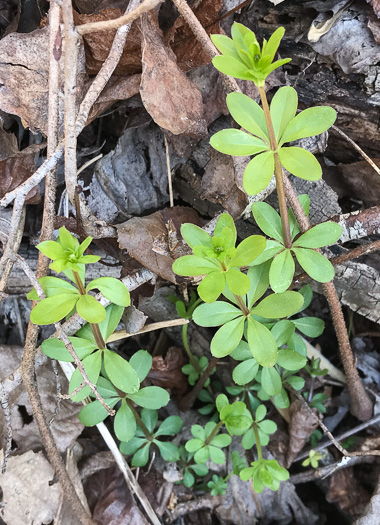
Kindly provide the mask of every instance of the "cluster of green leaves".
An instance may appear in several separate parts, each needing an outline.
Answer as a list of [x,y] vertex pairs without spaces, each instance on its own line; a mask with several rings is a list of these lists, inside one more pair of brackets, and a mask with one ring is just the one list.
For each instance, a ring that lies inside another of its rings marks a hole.
[[323,452],[318,452],[312,449],[309,453],[309,457],[305,459],[302,463],[302,466],[306,467],[310,465],[314,469],[318,468],[319,464],[319,461],[321,461],[325,455]]
[[182,419],[178,416],[170,416],[163,421],[156,430],[158,415],[157,411],[144,408],[141,412],[141,418],[143,422],[152,436],[150,439],[146,436],[140,427],[137,427],[134,437],[127,442],[122,442],[120,446],[120,451],[126,455],[132,455],[132,460],[131,462],[133,466],[142,467],[148,463],[149,459],[149,452],[151,445],[155,445],[158,449],[162,457],[165,461],[172,462],[178,461],[180,458],[179,448],[173,443],[159,439],[158,438],[176,435],[181,429],[183,424]]
[[193,224],[184,224],[181,228],[181,233],[184,239],[192,249],[194,255],[188,255],[178,258],[173,264],[173,271],[177,274],[183,276],[199,276],[206,275],[198,287],[198,293],[201,299],[208,303],[215,301],[227,286],[233,294],[241,295],[247,293],[249,286],[249,278],[238,269],[243,266],[251,264],[254,260],[265,249],[265,239],[261,236],[250,236],[244,240],[235,248],[237,235],[234,221],[229,214],[224,213],[219,218],[216,224],[213,236]]
[[[192,363],[185,364],[181,369],[184,374],[188,376],[188,380],[189,384],[193,386],[197,382],[199,378],[206,369],[209,363],[209,361],[206,356],[202,356],[199,358],[193,355],[193,359],[197,362],[199,369],[196,369]],[[205,387],[209,386],[210,382],[210,378],[209,377],[205,383]]]
[[184,446],[180,446],[179,449],[180,458],[178,462],[178,467],[182,470],[183,474],[183,483],[186,487],[190,487],[194,485],[195,481],[195,476],[201,477],[205,476],[210,472],[206,464],[200,464],[194,463],[193,456],[194,458],[194,453],[188,452]]
[[255,418],[252,422],[250,428],[247,430],[242,439],[242,445],[244,449],[249,450],[256,444],[257,440],[256,434],[258,434],[261,447],[262,446],[267,446],[270,440],[270,435],[275,433],[277,429],[276,423],[268,419],[264,419],[267,413],[266,405],[260,404],[257,408],[255,414]]
[[[342,233],[342,229],[340,225],[334,222],[327,222],[319,224],[311,228],[306,232],[300,235],[300,229],[292,211],[289,209],[289,220],[292,243],[291,248],[286,248],[284,240],[280,216],[271,206],[264,202],[257,202],[252,205],[252,211],[257,224],[266,235],[270,237],[263,252],[251,265],[260,265],[270,260],[269,282],[272,290],[278,293],[284,292],[291,285],[295,271],[294,254],[299,264],[310,277],[319,282],[328,282],[334,278],[334,268],[328,259],[315,250],[322,247],[336,243]],[[308,215],[310,201],[308,195],[300,195],[299,200],[303,207],[306,214]]]
[[285,481],[289,479],[289,472],[274,459],[268,460],[262,458],[251,463],[251,467],[243,469],[240,474],[240,478],[244,481],[252,480],[254,489],[257,493],[261,493],[266,486],[271,490],[274,491],[278,490],[281,481]]
[[[89,292],[93,290],[98,290],[113,303],[124,307],[130,305],[130,297],[129,292],[125,285],[117,279],[110,277],[103,277],[92,280],[86,287],[83,295],[77,287],[66,281],[52,276],[47,276],[39,279],[39,283],[47,298],[41,300],[34,288],[28,293],[27,298],[38,302],[31,312],[31,321],[36,324],[43,325],[52,324],[77,311],[82,318],[91,323],[100,323],[105,319],[106,313],[104,308]],[[85,264],[93,263],[99,260],[99,256],[87,255],[82,255],[91,242],[92,238],[88,237],[81,243],[63,227],[59,229],[59,236],[57,241],[45,241],[36,246],[42,253],[54,261],[49,267],[58,273],[63,272],[68,279],[77,284],[74,272],[81,281],[84,288],[85,272]]]
[[218,70],[227,75],[244,80],[251,80],[258,86],[264,86],[266,77],[275,69],[289,62],[291,59],[287,58],[273,62],[274,57],[284,33],[284,28],[279,28],[273,33],[268,41],[264,40],[261,48],[254,33],[242,24],[234,23],[231,29],[232,39],[224,35],[211,35],[212,42],[222,54],[213,58],[213,64]]
[[[289,86],[284,86],[277,91],[272,100],[270,107],[270,113],[277,145],[270,144],[268,129],[263,110],[254,100],[244,94],[236,92],[228,94],[226,101],[231,115],[238,125],[246,131],[233,128],[217,132],[211,139],[210,143],[216,150],[229,155],[242,156],[255,155],[245,169],[243,180],[244,189],[250,195],[257,194],[266,188],[274,172],[275,155],[277,155],[282,166],[292,174],[303,179],[315,181],[321,179],[322,171],[320,165],[312,153],[300,147],[294,146],[284,146],[284,144],[323,133],[336,121],[336,111],[330,107],[315,107],[306,109],[297,115],[298,98],[296,90]],[[276,68],[288,62],[288,58],[272,63],[285,29],[279,27],[268,41],[264,42],[261,50],[254,33],[240,24],[234,23],[231,30],[232,39],[222,35],[212,35],[213,42],[222,54],[213,59],[214,66],[220,71],[233,77],[252,81],[259,87],[263,87],[268,74]]]
[[248,311],[247,315],[241,310],[235,297],[227,289],[223,292],[230,302],[218,301],[208,304],[203,304],[197,307],[193,315],[194,322],[201,326],[215,327],[220,326],[211,342],[211,353],[215,356],[220,358],[228,355],[236,349],[245,333],[252,356],[262,367],[273,367],[278,359],[277,343],[271,332],[263,323],[274,319],[287,317],[297,312],[302,307],[304,300],[301,294],[291,291],[267,296],[255,305],[267,290],[269,281],[268,272],[268,267],[264,265],[251,267],[247,274],[249,285],[248,293],[241,298]]

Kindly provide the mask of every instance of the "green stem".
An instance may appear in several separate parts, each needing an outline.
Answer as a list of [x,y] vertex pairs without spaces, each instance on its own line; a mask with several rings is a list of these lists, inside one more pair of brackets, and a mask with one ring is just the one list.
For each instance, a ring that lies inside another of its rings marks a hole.
[[144,423],[141,418],[138,412],[133,405],[133,403],[130,399],[126,398],[125,399],[125,400],[128,406],[131,410],[139,427],[140,427],[148,441],[153,441],[154,437],[153,436]]
[[[95,339],[96,343],[98,346],[98,348],[102,350],[106,348],[106,345],[99,328],[99,324],[90,323],[90,326]],[[72,271],[76,284],[81,295],[87,295],[87,293],[83,282],[78,272],[77,272],[73,270]]]
[[223,421],[219,421],[219,422],[206,440],[205,442],[205,446],[209,445],[212,440],[216,435],[221,427],[222,427],[224,423]]
[[277,149],[278,148],[268,103],[264,87],[258,87],[262,104],[270,140],[270,146],[274,153],[274,157],[275,165],[274,170],[280,211],[285,247],[289,248],[292,246],[289,223],[287,206],[286,202],[285,189],[281,164],[278,156]]
[[262,455],[262,450],[261,445],[260,438],[257,425],[254,421],[252,428],[253,427],[254,432],[256,441],[256,445],[258,456],[258,460],[260,460],[264,457]]

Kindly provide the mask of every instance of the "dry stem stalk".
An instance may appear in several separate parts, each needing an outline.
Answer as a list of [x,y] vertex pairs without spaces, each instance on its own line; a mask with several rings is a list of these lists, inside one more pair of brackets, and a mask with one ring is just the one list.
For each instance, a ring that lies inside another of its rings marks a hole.
[[[340,303],[333,282],[323,283],[323,290],[330,307],[335,330],[338,341],[341,359],[347,380],[348,389],[350,394],[351,408],[352,414],[360,420],[365,421],[371,418],[373,409],[372,404],[361,382],[354,362],[354,358],[351,347]],[[285,188],[288,200],[292,208],[301,230],[303,232],[307,231],[310,227],[309,221],[288,178],[284,175]]]

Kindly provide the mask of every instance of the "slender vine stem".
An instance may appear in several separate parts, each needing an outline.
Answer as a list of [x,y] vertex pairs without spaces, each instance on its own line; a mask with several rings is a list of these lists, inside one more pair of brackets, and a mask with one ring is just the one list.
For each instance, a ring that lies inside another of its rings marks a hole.
[[254,422],[252,426],[255,436],[256,441],[256,445],[258,456],[258,460],[260,460],[263,458],[262,453],[262,449],[257,424]]
[[239,307],[244,315],[246,316],[250,315],[250,311],[244,302],[244,301],[241,296],[234,294],[235,299]]
[[274,168],[280,212],[282,226],[284,238],[284,243],[286,248],[290,248],[292,244],[291,239],[286,199],[282,167],[278,156],[277,149],[278,147],[268,103],[264,87],[258,87],[262,104],[270,140],[270,146],[274,153],[274,158],[275,164]]
[[219,422],[215,427],[211,433],[205,441],[205,446],[209,445],[214,437],[215,437],[219,430],[223,425],[224,423],[223,421],[219,421]]

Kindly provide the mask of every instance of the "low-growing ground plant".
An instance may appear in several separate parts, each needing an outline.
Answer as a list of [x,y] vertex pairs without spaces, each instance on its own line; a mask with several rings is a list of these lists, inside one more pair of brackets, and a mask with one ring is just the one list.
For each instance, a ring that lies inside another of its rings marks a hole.
[[[249,195],[254,195],[265,189],[274,174],[276,178],[280,213],[266,203],[256,202],[252,207],[253,217],[264,235],[252,235],[237,244],[237,231],[232,217],[225,212],[218,218],[212,236],[194,224],[184,224],[180,232],[193,253],[177,259],[172,266],[175,274],[202,278],[195,294],[193,290],[189,303],[171,296],[180,317],[215,330],[210,347],[211,354],[219,359],[229,356],[236,362],[232,374],[234,385],[217,385],[207,357],[194,357],[189,344],[186,323],[182,329],[183,342],[189,361],[182,369],[191,386],[202,383],[198,393],[198,409],[205,423],[191,425],[191,438],[181,443],[172,441],[182,428],[182,419],[174,414],[160,421],[158,411],[169,403],[170,397],[165,389],[155,386],[142,386],[152,366],[152,357],[146,350],[138,350],[128,361],[106,345],[131,300],[127,288],[117,279],[101,277],[86,284],[85,266],[97,261],[98,257],[84,254],[91,242],[90,236],[82,244],[64,228],[60,229],[57,241],[42,242],[36,247],[54,262],[49,267],[66,279],[50,276],[39,280],[45,299],[34,288],[27,296],[37,302],[30,319],[39,325],[54,324],[77,312],[87,323],[69,341],[101,399],[97,399],[77,368],[68,386],[73,402],[86,402],[78,417],[85,426],[92,426],[102,421],[114,410],[113,427],[122,451],[137,468],[148,464],[151,450],[155,449],[166,462],[177,462],[185,487],[196,486],[220,495],[225,494],[229,477],[235,474],[245,481],[252,480],[254,491],[261,492],[266,487],[277,491],[281,482],[289,479],[289,473],[276,459],[268,458],[263,450],[277,429],[264,402],[270,401],[281,410],[289,407],[289,391],[304,389],[305,379],[297,373],[302,369],[312,377],[310,389],[303,393],[310,405],[324,412],[325,395],[314,391],[313,378],[325,373],[314,359],[308,365],[306,346],[301,334],[317,338],[325,327],[321,320],[302,314],[313,298],[309,284],[297,291],[291,290],[297,263],[311,278],[321,282],[331,281],[334,274],[333,265],[320,253],[319,248],[335,243],[341,234],[340,226],[332,222],[320,224],[301,234],[293,212],[287,209],[281,168],[304,180],[319,180],[322,169],[313,155],[292,142],[325,132],[335,122],[336,112],[330,107],[315,107],[297,113],[297,92],[291,87],[282,87],[275,93],[269,108],[264,87],[267,76],[290,59],[273,61],[284,31],[281,27],[260,47],[253,31],[236,22],[232,27],[232,39],[224,35],[215,35],[211,38],[221,54],[213,59],[214,66],[223,73],[239,79],[251,80],[258,87],[262,106],[241,92],[227,95],[227,106],[238,127],[220,131],[211,138],[212,147],[226,155],[253,156],[245,169],[244,188]],[[246,450],[255,449],[257,459],[248,466],[235,449],[231,452],[232,470],[221,476],[213,471],[213,464],[225,465],[233,437]],[[42,351],[53,359],[72,362],[74,358],[64,341],[54,337],[43,342]],[[112,303],[105,309],[93,295],[94,289],[99,291]],[[307,214],[309,206],[309,196],[301,195],[298,199]],[[313,467],[320,458],[312,454],[308,460]]]

